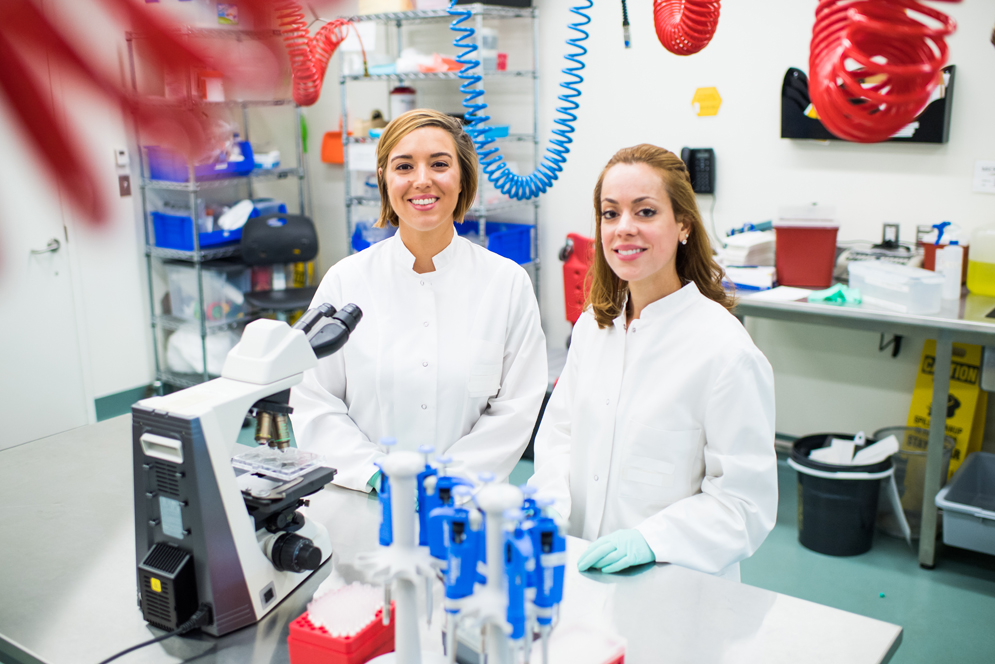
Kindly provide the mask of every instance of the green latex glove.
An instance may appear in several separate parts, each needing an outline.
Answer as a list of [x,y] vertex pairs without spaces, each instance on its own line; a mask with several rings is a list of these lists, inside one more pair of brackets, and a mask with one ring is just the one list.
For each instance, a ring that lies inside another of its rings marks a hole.
[[368,486],[374,491],[378,491],[379,486],[380,484],[381,472],[379,469],[367,482]]
[[629,567],[655,561],[655,554],[639,531],[632,529],[622,529],[600,538],[591,544],[578,561],[578,571],[584,571],[592,567],[600,570],[604,573],[613,573],[621,571]]
[[862,297],[859,289],[850,288],[842,284],[837,284],[827,289],[813,292],[808,296],[807,301],[811,302],[836,305],[839,306],[853,306],[861,304]]

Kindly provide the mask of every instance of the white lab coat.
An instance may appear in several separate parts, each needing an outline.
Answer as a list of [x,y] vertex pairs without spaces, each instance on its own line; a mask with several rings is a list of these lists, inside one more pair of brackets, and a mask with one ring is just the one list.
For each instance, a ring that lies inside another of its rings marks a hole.
[[333,483],[352,489],[368,491],[367,481],[378,471],[374,463],[385,454],[379,439],[395,436],[398,449],[415,450],[426,444],[454,458],[454,470],[472,475],[489,470],[502,480],[508,476],[529,441],[548,383],[545,344],[536,301],[528,274],[518,265],[456,235],[448,247],[433,258],[435,271],[419,275],[413,271],[414,258],[397,235],[338,262],[324,275],[311,306],[328,302],[337,308],[355,302],[364,315],[342,350],[321,360],[291,392],[292,422],[299,447],[323,455],[338,472]]
[[610,327],[600,331],[590,310],[576,322],[566,365],[544,413],[535,444],[535,474],[529,483],[556,500],[555,507],[570,524],[570,534],[592,540],[619,529],[636,528],[644,537],[658,560],[738,580],[738,562],[754,554],[774,525],[777,507],[777,479],[774,443],[774,387],[771,367],[737,319],[691,284],[647,306],[626,330],[624,313]]

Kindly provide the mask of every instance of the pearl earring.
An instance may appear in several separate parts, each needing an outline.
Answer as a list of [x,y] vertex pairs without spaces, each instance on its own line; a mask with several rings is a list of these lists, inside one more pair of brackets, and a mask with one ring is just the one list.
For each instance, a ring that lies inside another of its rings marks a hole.
[[687,237],[686,237],[680,241],[682,245],[686,245],[687,243]]

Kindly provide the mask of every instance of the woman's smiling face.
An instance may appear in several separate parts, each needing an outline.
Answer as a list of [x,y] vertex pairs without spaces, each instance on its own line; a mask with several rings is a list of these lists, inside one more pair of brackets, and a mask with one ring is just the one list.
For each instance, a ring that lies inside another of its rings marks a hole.
[[385,177],[389,200],[402,228],[421,233],[441,233],[452,227],[453,216],[461,189],[459,164],[454,140],[446,131],[438,127],[427,126],[414,130],[400,140],[389,155]]
[[676,260],[677,244],[687,236],[684,226],[675,219],[670,199],[661,173],[645,163],[626,164],[621,163],[612,167],[604,176],[601,194],[601,238],[605,257],[609,266],[618,277],[631,285],[647,281],[677,281]]

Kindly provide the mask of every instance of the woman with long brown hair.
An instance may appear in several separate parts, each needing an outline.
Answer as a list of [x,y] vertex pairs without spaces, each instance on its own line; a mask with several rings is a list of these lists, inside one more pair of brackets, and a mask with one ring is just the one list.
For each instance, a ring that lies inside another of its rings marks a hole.
[[545,343],[531,281],[522,267],[457,235],[454,224],[462,222],[476,195],[477,157],[473,143],[458,120],[432,109],[416,109],[400,115],[384,129],[377,146],[378,181],[381,197],[380,228],[389,224],[399,228],[395,235],[336,263],[324,276],[311,305],[357,303],[364,318],[342,351],[321,360],[291,392],[292,421],[299,446],[322,455],[338,472],[333,483],[363,492],[377,486],[377,462],[386,452],[380,441],[393,436],[399,448],[413,451],[429,445],[452,458],[454,471],[474,477],[485,470],[505,480],[525,449],[548,384]]
[[684,163],[673,152],[644,144],[620,150],[603,169],[594,191],[596,242],[588,304],[574,329],[567,364],[547,406],[535,442],[535,475],[529,483],[554,499],[556,511],[569,520],[569,534],[594,541],[579,561],[579,568],[615,572],[638,563],[668,562],[738,580],[739,562],[753,554],[774,525],[777,505],[773,375],[768,362],[730,311],[734,301],[724,292]]

